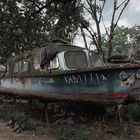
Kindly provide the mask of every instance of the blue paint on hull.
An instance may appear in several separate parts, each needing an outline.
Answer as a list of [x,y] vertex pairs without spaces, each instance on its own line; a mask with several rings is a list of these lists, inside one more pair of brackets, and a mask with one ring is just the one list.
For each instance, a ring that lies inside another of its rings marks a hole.
[[25,90],[32,91],[36,94],[39,92],[41,92],[53,94],[57,93],[62,94],[67,94],[65,95],[72,94],[81,94],[85,93],[96,94],[100,95],[101,94],[108,94],[123,93],[121,94],[130,93],[134,89],[136,81],[140,75],[140,73],[139,69],[116,69],[118,70],[113,69],[115,70],[110,70],[87,72],[83,72],[60,75],[44,76],[37,77],[17,78],[6,78],[1,80],[1,87],[10,88],[20,90]]

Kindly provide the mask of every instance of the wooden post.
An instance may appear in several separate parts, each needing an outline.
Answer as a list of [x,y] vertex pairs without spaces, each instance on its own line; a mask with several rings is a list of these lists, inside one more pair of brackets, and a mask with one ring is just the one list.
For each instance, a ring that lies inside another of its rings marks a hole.
[[120,124],[121,128],[122,126],[122,121],[123,121],[121,116],[121,112],[122,104],[121,104],[119,105],[118,106],[118,112]]
[[29,111],[32,111],[32,99],[29,99],[29,103],[28,101],[29,105]]
[[49,122],[48,109],[48,105],[49,104],[45,103],[45,121],[47,126],[49,126]]
[[16,98],[12,97],[12,104],[16,104]]
[[49,122],[48,109],[48,103],[45,102],[44,105],[42,117],[42,120],[46,120],[45,121],[47,128],[49,126]]

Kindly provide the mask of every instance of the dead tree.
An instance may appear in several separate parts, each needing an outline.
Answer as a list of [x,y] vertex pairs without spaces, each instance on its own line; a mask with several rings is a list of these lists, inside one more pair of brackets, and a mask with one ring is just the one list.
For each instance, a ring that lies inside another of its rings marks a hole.
[[[84,24],[85,22],[80,23],[82,24],[86,33],[87,31],[89,35],[92,40],[93,43],[96,47],[99,53],[104,57],[104,52],[102,46],[102,38],[101,25],[102,23],[105,29],[106,33],[106,34],[108,38],[108,58],[110,58],[112,51],[112,41],[114,36],[115,30],[117,26],[122,14],[124,11],[130,0],[113,0],[112,14],[110,23],[110,27],[108,29],[106,26],[104,22],[105,21],[104,16],[104,8],[106,4],[107,1],[105,0],[84,0],[84,2],[82,4],[83,8],[88,15],[90,15],[91,19],[92,19],[91,24],[90,22],[87,27],[87,24]],[[93,25],[95,25],[96,29],[96,30],[93,29]]]

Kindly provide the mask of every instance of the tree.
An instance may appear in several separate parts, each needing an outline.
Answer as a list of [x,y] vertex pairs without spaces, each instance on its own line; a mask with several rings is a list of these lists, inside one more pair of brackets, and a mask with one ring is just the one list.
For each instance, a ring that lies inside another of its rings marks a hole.
[[30,50],[34,48],[35,47],[41,47],[44,42],[50,41],[54,38],[63,38],[68,39],[72,41],[74,34],[78,28],[76,20],[77,20],[81,10],[79,6],[77,6],[78,2],[78,0],[48,0],[44,1],[38,0],[1,0],[0,5],[0,50],[2,59],[2,63],[6,61],[8,57],[12,55],[13,53],[16,54],[30,49]]
[[[109,47],[108,52],[108,58],[110,58],[112,51],[112,41],[114,36],[115,30],[118,24],[118,20],[119,21],[122,14],[124,10],[128,4],[130,0],[124,0],[120,3],[119,4],[119,0],[114,0],[114,5],[112,17],[111,22],[110,30],[109,33],[106,29],[108,36],[108,43]],[[119,12],[118,15],[119,16],[116,16],[117,12]]]
[[[112,51],[112,42],[115,32],[115,30],[117,26],[121,16],[123,12],[128,4],[130,0],[113,0],[113,8],[112,15],[111,19],[110,26],[109,28],[106,27],[104,21],[105,21],[104,16],[104,8],[106,4],[107,1],[105,0],[84,0],[81,4],[83,7],[85,11],[83,15],[83,17],[88,14],[92,20],[90,21],[88,22],[87,20],[87,19],[81,21],[81,25],[82,24],[84,29],[88,32],[88,36],[91,38],[93,43],[96,47],[99,53],[103,56],[104,54],[102,47],[102,41],[101,24],[103,24],[104,25],[106,33],[108,40],[108,58],[110,58]],[[96,27],[96,31],[94,30],[93,25],[94,23]],[[87,21],[88,23],[87,25]]]
[[140,26],[138,25],[136,25],[131,28],[130,29],[129,34],[129,38],[131,45],[131,50],[133,50],[133,55],[132,53],[133,57],[134,57],[139,60],[140,60],[140,55],[139,57],[140,49]]
[[[135,58],[140,60],[139,54],[140,50],[140,26],[138,25],[136,25],[131,28],[125,27],[124,26],[120,27],[117,26],[114,34],[114,38],[112,40],[113,52],[112,50],[113,55],[121,55],[119,54],[127,56],[130,60],[132,58],[130,57],[135,57]],[[106,36],[102,36],[104,41],[103,44],[104,48],[102,49],[106,49],[108,44],[108,40],[107,40]]]
[[[122,55],[120,54],[124,55],[126,54],[128,49],[130,45],[129,37],[130,29],[130,28],[122,26],[121,27],[117,26],[115,32],[114,31],[114,36],[112,40],[112,55]],[[104,36],[104,41],[102,45],[105,47],[103,48],[105,52],[109,51],[107,50],[108,42],[108,38],[106,37],[106,33]]]
[[76,31],[78,27],[77,25],[80,14],[81,10],[82,9],[78,6],[77,6],[80,0],[48,0],[44,2],[40,5],[40,2],[37,2],[30,0],[34,6],[38,9],[31,12],[30,8],[29,7],[29,11],[26,12],[28,13],[30,12],[29,16],[28,14],[28,20],[27,29],[28,33],[33,20],[30,20],[34,18],[39,14],[41,15],[41,19],[45,21],[46,27],[47,32],[49,32],[49,39],[58,38],[73,40],[73,36]]
[[[72,42],[79,29],[82,34],[83,38],[85,42],[85,45],[88,49],[88,45],[86,41],[86,36],[92,39],[92,43],[96,46],[99,53],[103,56],[104,54],[102,47],[103,42],[102,37],[101,27],[101,23],[104,23],[103,11],[107,0],[82,0],[84,1],[78,0],[1,0],[0,5],[0,46],[1,56],[4,61],[10,56],[14,53],[18,53],[31,49],[35,47],[40,47],[44,42],[52,40],[54,38],[61,38],[70,40]],[[112,16],[111,25],[109,30],[105,27],[107,34],[109,47],[108,52],[112,52],[112,40],[114,36],[114,32],[121,15],[123,12],[129,1],[130,0],[122,0],[123,2],[119,4],[118,0],[113,0],[114,4],[114,8]],[[97,30],[95,31],[93,27],[94,22]],[[118,16],[116,14],[117,10],[120,12]],[[91,18],[90,22],[88,19],[89,15]]]

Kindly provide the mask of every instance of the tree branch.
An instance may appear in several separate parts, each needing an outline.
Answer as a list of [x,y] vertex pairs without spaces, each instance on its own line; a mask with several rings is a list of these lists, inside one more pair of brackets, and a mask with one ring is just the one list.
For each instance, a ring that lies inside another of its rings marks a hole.
[[102,18],[102,22],[106,32],[107,36],[109,36],[109,33],[106,26],[104,22],[103,16],[100,18]]
[[119,9],[127,0],[126,0],[124,1],[119,5],[115,8]]
[[81,23],[84,28],[88,31],[91,36],[93,41],[94,41],[95,45],[97,48],[98,49],[97,39],[96,41],[94,34],[89,30],[87,26],[86,26],[82,23]]
[[107,0],[104,0],[103,3],[102,7],[100,9],[99,22],[101,21],[102,14],[106,1]]
[[130,0],[127,0],[127,1],[121,11],[118,17],[114,26],[115,29],[117,25],[119,20],[120,20],[120,18],[124,10],[128,4]]

